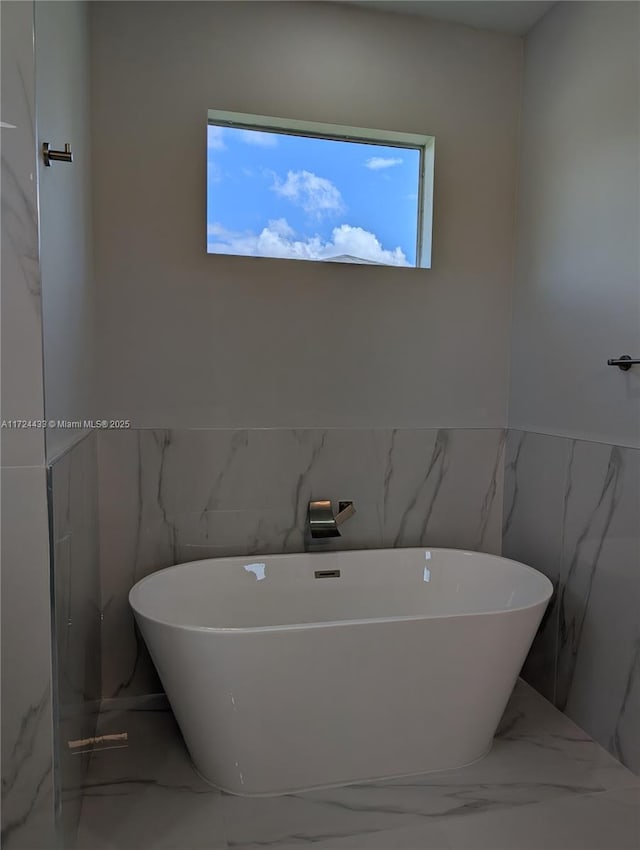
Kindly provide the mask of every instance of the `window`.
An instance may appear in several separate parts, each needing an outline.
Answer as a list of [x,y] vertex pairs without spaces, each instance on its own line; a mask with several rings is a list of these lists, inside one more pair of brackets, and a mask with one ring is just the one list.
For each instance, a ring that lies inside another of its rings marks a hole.
[[430,267],[434,138],[430,137],[252,116],[211,110],[209,114],[207,142],[207,251],[211,253],[412,267]]

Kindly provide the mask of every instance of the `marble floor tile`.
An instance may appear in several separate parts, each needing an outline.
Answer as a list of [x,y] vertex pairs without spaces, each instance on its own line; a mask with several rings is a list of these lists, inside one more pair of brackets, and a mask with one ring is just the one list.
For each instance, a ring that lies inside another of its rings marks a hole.
[[519,681],[511,699],[491,752],[482,760],[460,769],[311,792],[296,796],[334,810],[404,816],[407,821],[418,819],[451,819],[477,812],[500,810],[534,804],[567,796],[574,796],[637,785],[639,780],[529,686]]
[[218,795],[211,788],[205,791],[150,784],[143,788],[137,783],[123,783],[111,787],[107,786],[84,797],[80,827],[76,846],[77,850],[223,850],[226,846]]
[[[487,817],[487,842],[495,839],[495,830],[504,817],[509,850],[519,850],[521,845],[512,841],[518,812],[592,798],[603,801],[603,817],[607,817],[606,795],[611,794],[610,811],[626,813],[627,790],[640,787],[638,779],[528,685],[519,680],[500,726],[492,751],[486,758],[462,769],[276,797],[244,798],[219,793],[202,781],[195,772],[170,710],[107,711],[100,716],[99,733],[128,731],[128,747],[93,753],[83,800],[77,850],[208,850],[269,847],[285,850],[311,844],[321,850],[463,850],[469,834],[452,826]],[[554,844],[527,844],[528,832],[523,838],[522,850],[551,850]],[[479,843],[478,850],[502,846]],[[620,848],[627,848],[622,830]],[[613,843],[606,850],[618,850]]]
[[532,687],[520,679],[508,705],[498,731],[498,739],[502,741],[520,740],[529,742],[534,746],[560,751],[580,765],[589,773],[592,782],[597,782],[603,789],[611,790],[640,785],[640,779],[623,765],[566,715],[558,710]]
[[475,815],[441,824],[451,850],[637,850],[640,846],[640,787],[625,790],[592,794],[524,807],[506,812]]
[[[435,821],[421,821],[408,827],[334,838],[319,841],[313,843],[314,850],[452,850],[440,824]],[[278,845],[278,850],[299,850],[300,844]]]
[[317,792],[268,798],[246,798],[223,796],[226,832],[228,847],[254,850],[262,846],[285,848],[311,844],[315,846],[331,846],[336,842],[349,839],[361,842],[369,848],[375,834],[403,827],[416,819],[401,809],[396,810],[375,804],[371,806],[352,804],[348,794],[336,793],[347,789],[336,789],[333,794]]
[[97,734],[128,732],[128,747],[99,750],[92,755],[86,784],[82,791],[83,798],[80,822],[75,850],[215,850],[226,847],[220,793],[207,784],[195,773],[172,715],[169,710],[143,710],[139,711],[114,711],[101,715]]

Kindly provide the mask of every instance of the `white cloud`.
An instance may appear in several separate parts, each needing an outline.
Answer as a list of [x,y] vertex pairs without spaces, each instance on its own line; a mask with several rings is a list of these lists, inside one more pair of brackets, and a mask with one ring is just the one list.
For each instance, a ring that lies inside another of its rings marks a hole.
[[312,260],[325,260],[344,255],[387,265],[408,266],[409,264],[401,248],[397,247],[393,250],[385,249],[374,234],[361,228],[345,224],[333,229],[331,239],[325,242],[318,236],[296,238],[295,232],[284,218],[269,221],[268,225],[258,234],[249,231],[242,233],[227,231],[219,222],[208,226],[208,248],[209,252]]
[[262,147],[274,147],[278,145],[277,133],[249,130],[241,130],[240,139],[246,144]]
[[295,233],[294,229],[289,224],[285,218],[281,218],[274,220],[270,220],[268,226],[269,230],[280,237],[287,238],[293,237]]
[[364,166],[372,170],[378,170],[385,169],[399,165],[404,161],[400,158],[371,157],[372,158],[367,159]]
[[346,254],[384,264],[407,266],[408,262],[404,253],[400,247],[390,250],[384,249],[378,238],[374,234],[359,227],[344,224],[339,227],[333,229],[332,235],[334,255]]
[[208,128],[207,141],[209,150],[222,150],[226,149],[223,137],[223,128],[213,125],[209,125]]
[[306,212],[318,218],[328,214],[338,214],[344,212],[345,206],[339,189],[329,180],[306,170],[293,172],[289,171],[284,182],[275,174],[272,187],[273,191],[300,207]]

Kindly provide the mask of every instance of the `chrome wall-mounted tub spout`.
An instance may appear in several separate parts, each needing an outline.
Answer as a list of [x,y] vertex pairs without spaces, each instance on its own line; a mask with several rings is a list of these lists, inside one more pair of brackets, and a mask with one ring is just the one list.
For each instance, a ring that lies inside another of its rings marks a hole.
[[331,500],[318,500],[309,502],[308,519],[311,537],[315,539],[336,537],[340,535],[339,526],[348,519],[356,512],[352,501],[338,501],[338,513],[334,515]]

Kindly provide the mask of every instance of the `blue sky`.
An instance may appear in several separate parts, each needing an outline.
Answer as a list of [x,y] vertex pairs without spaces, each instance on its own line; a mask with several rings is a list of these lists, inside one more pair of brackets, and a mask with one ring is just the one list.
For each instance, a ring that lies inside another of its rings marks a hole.
[[209,252],[317,259],[348,254],[373,261],[397,265],[415,265],[419,160],[419,150],[331,140],[208,125],[207,226]]

